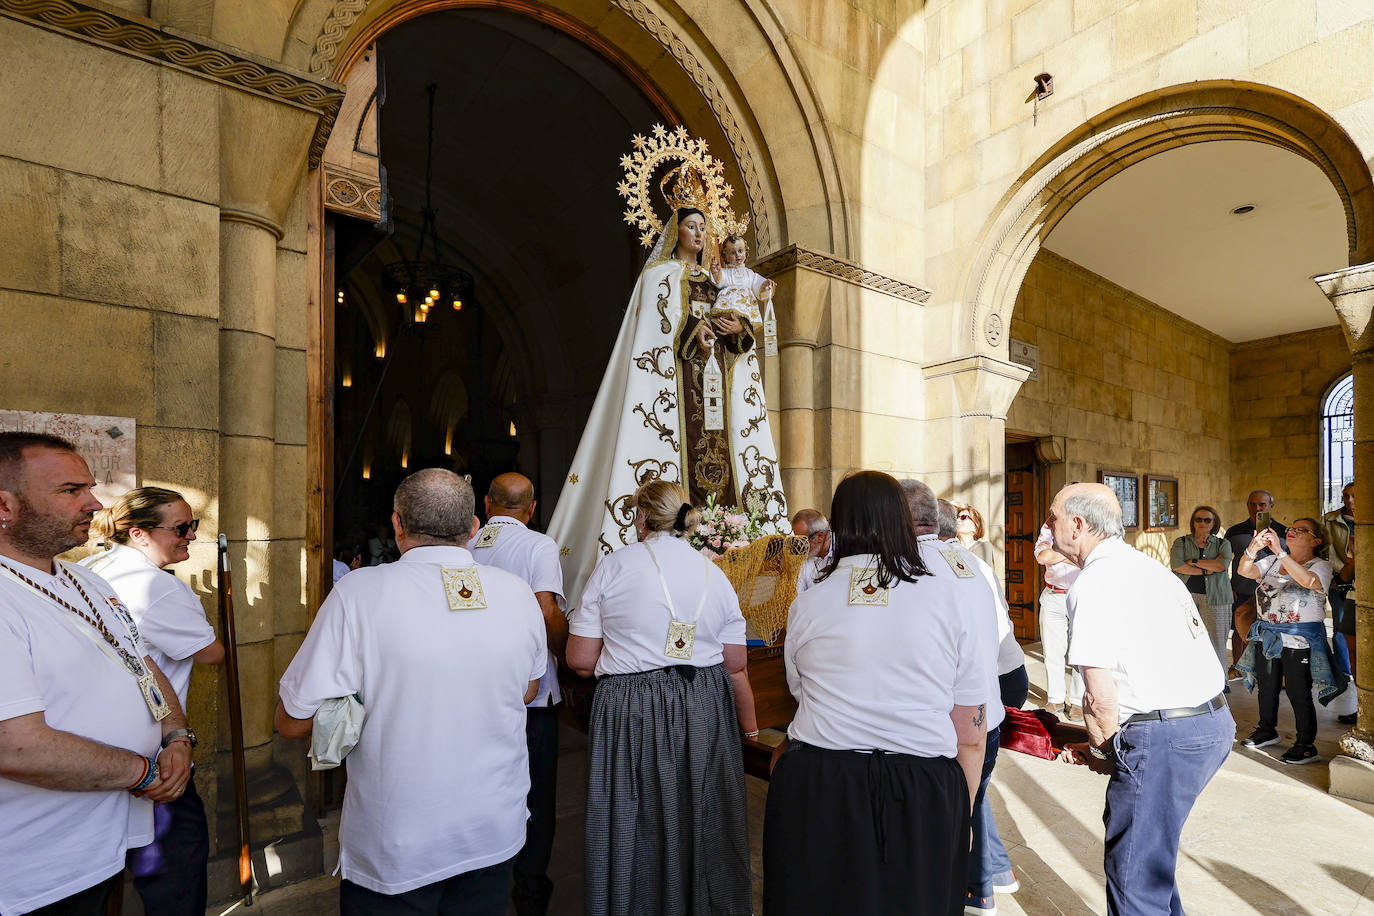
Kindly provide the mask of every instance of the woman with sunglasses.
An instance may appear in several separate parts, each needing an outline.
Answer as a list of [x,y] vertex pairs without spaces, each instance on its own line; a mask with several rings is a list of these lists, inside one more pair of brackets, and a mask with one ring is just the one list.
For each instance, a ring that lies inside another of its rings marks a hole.
[[[1259,682],[1259,725],[1243,743],[1248,748],[1262,748],[1278,742],[1277,721],[1280,685],[1284,688],[1294,712],[1297,733],[1294,745],[1280,757],[1286,764],[1303,764],[1321,760],[1314,746],[1317,728],[1312,692],[1314,683],[1324,705],[1345,689],[1345,680],[1331,663],[1325,635],[1326,597],[1333,571],[1325,557],[1326,547],[1320,523],[1311,518],[1299,518],[1287,528],[1286,543],[1271,528],[1257,532],[1238,563],[1237,572],[1260,583],[1256,587],[1257,618],[1238,666],[1249,690]],[[1257,560],[1257,554],[1267,546],[1275,555]]]
[[[150,656],[164,672],[185,710],[192,664],[219,664],[226,651],[208,622],[200,601],[183,581],[163,571],[167,566],[187,560],[199,523],[181,494],[169,489],[147,487],[131,490],[94,516],[90,532],[108,548],[81,563],[104,578],[131,612]],[[204,806],[195,789],[194,771],[181,798],[155,809],[155,842],[128,854],[135,885],[149,916],[204,914],[206,906],[209,839]],[[189,729],[187,736],[194,747],[197,739]]]
[[1229,541],[1220,537],[1221,525],[1218,512],[1210,506],[1200,505],[1194,509],[1190,519],[1191,535],[1182,535],[1174,541],[1171,550],[1170,566],[1190,592],[1214,645],[1219,660],[1225,668],[1228,664],[1228,650],[1233,598],[1229,575],[1234,551]]

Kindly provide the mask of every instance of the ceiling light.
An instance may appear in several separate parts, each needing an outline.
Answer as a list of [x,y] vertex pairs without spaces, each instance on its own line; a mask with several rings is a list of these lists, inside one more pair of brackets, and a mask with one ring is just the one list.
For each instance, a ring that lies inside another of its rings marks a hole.
[[1230,211],[1232,215],[1245,215],[1255,210],[1255,206],[1251,204],[1239,205]]

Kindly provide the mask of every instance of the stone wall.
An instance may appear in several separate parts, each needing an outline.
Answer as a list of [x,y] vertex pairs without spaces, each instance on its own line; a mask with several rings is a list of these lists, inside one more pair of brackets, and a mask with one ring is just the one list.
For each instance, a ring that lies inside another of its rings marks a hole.
[[[1047,250],[1042,250],[1026,275],[1011,324],[1010,337],[1039,347],[1039,379],[1025,382],[1008,415],[1006,430],[1040,436],[1062,436],[1066,440],[1063,481],[1095,481],[1100,470],[1171,476],[1179,480],[1179,513],[1182,526],[1195,504],[1223,502],[1231,492],[1230,344],[1225,340]],[[1129,531],[1127,539],[1153,555],[1166,558],[1170,543],[1185,529],[1146,533],[1141,529]]]
[[1227,504],[1219,508],[1228,522],[1245,518],[1245,498],[1253,488],[1270,490],[1276,498],[1275,517],[1285,522],[1301,516],[1320,516],[1321,400],[1333,382],[1352,369],[1350,349],[1340,327],[1327,327],[1248,342],[1233,347],[1230,369],[1231,399],[1231,460],[1232,484]]

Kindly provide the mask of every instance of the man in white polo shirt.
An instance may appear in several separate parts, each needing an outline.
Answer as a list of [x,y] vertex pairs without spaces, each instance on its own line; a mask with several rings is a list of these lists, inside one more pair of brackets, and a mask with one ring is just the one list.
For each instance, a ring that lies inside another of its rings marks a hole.
[[1104,485],[1083,483],[1068,486],[1056,496],[1049,516],[1056,551],[1082,570],[1067,597],[1073,622],[1068,662],[1081,670],[1085,684],[1085,720],[1090,742],[1067,751],[1068,758],[1109,774],[1105,814],[1105,868],[1109,914],[1183,913],[1175,875],[1181,830],[1196,799],[1224,761],[1234,740],[1235,724],[1224,697],[1225,676],[1196,607],[1182,582],[1166,566],[1124,543],[1120,506],[1114,493]]
[[98,502],[91,493],[94,480],[87,465],[68,441],[45,435],[5,432],[0,433],[0,912],[7,916],[34,913],[88,916],[102,915],[116,876],[124,869],[126,850],[153,841],[153,802],[170,802],[181,795],[190,773],[191,745],[177,698],[145,649],[131,616],[105,582],[77,565],[56,560],[57,555],[84,543]]
[[1077,670],[1071,671],[1067,708],[1065,702],[1065,667],[1071,622],[1068,610],[1067,595],[1079,573],[1079,568],[1054,549],[1050,527],[1048,523],[1042,525],[1034,547],[1034,559],[1043,568],[1044,586],[1040,595],[1038,614],[1043,654],[1047,677],[1047,712],[1073,720],[1080,720],[1082,715],[1083,682]]
[[314,714],[326,700],[357,694],[367,711],[359,740],[347,759],[348,779],[339,834],[342,914],[441,913],[504,914],[513,857],[524,846],[528,776],[525,704],[534,698],[547,667],[545,624],[530,587],[516,576],[494,567],[478,567],[464,546],[477,530],[472,486],[449,470],[425,469],[406,478],[396,490],[392,520],[401,557],[394,563],[358,569],[339,581],[322,606],[302,646],[281,680],[276,726],[285,737],[309,736]]
[[527,528],[536,508],[532,481],[513,471],[494,478],[484,499],[487,523],[467,545],[479,565],[498,567],[519,577],[531,587],[543,615],[549,659],[535,698],[527,707],[526,735],[531,784],[527,802],[530,813],[525,845],[514,861],[512,897],[518,916],[544,916],[554,887],[547,875],[556,823],[556,793],[558,746],[558,704],[561,700],[556,662],[567,644],[568,632],[559,548],[549,536]]
[[793,515],[791,522],[794,535],[807,538],[808,544],[808,557],[803,563],[796,582],[797,594],[801,593],[817,583],[821,569],[830,563],[833,557],[833,541],[828,520],[820,511],[810,508],[802,508]]

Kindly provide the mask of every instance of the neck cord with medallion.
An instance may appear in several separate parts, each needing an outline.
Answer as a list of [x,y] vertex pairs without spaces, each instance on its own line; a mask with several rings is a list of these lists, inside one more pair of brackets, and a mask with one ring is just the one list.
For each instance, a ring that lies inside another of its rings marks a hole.
[[702,594],[691,622],[681,621],[677,618],[674,604],[661,567],[652,548],[647,539],[642,542],[656,570],[665,599],[670,616],[670,621],[665,646],[665,656],[685,660],[692,658],[697,623],[704,607],[709,591],[709,581],[711,561],[702,556],[703,566],[703,581]]
[[[157,685],[154,677],[136,653],[124,648],[105,623],[98,609],[78,580],[62,564],[54,563],[58,570],[71,585],[75,587],[90,610],[88,614],[6,563],[0,563],[0,568],[15,579],[80,618],[99,634],[125,668],[136,678],[151,713],[157,722],[170,715],[170,708]],[[138,637],[136,623],[116,610],[135,651],[137,646]]]

